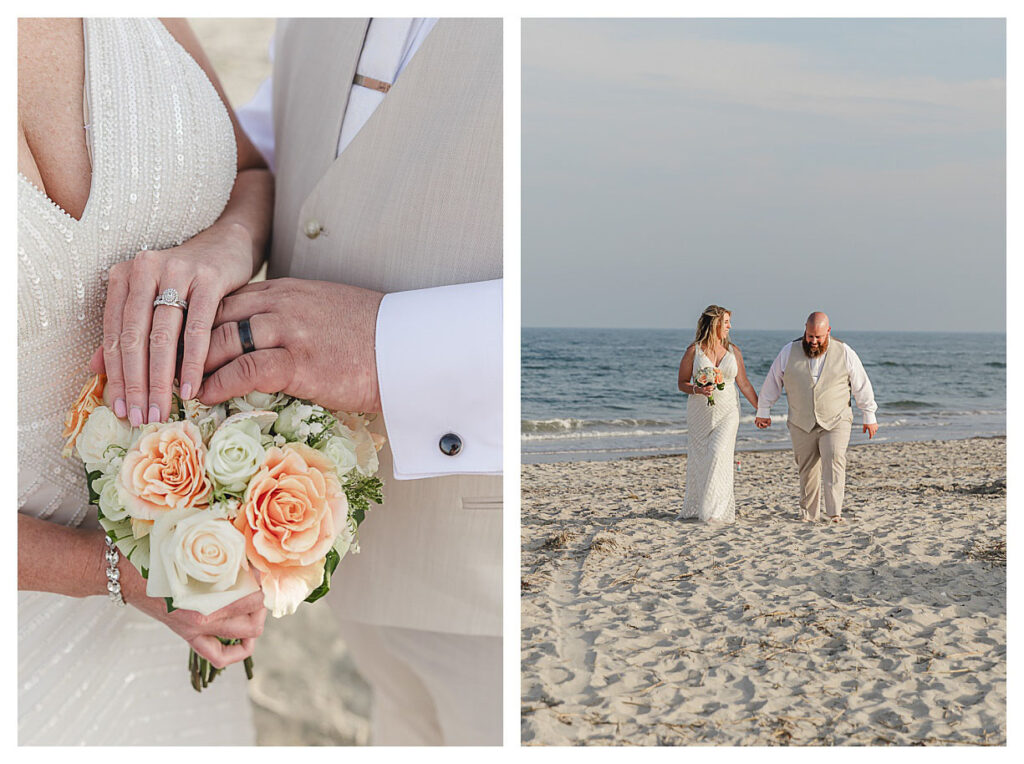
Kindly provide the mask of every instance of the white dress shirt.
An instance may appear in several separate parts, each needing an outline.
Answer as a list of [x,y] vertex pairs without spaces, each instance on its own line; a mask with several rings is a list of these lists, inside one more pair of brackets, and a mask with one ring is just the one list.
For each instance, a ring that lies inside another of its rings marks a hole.
[[[502,279],[387,294],[380,304],[376,328],[376,350],[378,382],[396,479],[416,479],[455,474],[502,474]],[[370,22],[356,73],[393,84],[435,25],[438,19],[374,19]],[[271,77],[263,82],[251,102],[237,110],[238,121],[273,171],[274,167],[274,143]],[[352,84],[339,138],[337,155],[341,154],[388,94]],[[450,457],[441,452],[438,440],[448,432],[460,436],[463,446],[461,453]]]
[[[848,344],[844,343],[845,351],[845,360],[854,399],[862,415],[862,424],[875,424],[877,405],[874,399],[871,383],[858,356]],[[794,347],[802,353],[801,340],[796,340],[784,346],[772,364],[760,391],[756,416],[760,418],[769,418],[771,406],[781,397],[783,387],[783,375],[791,353]],[[817,384],[824,361],[824,354],[817,357],[808,359],[813,384]]]

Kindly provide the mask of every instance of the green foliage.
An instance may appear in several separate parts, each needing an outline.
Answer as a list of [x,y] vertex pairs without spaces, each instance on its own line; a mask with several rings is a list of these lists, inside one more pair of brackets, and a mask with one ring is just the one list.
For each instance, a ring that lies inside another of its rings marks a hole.
[[323,410],[318,411],[314,409],[314,414],[306,420],[311,426],[314,423],[320,423],[323,427],[319,433],[315,435],[311,434],[307,439],[306,444],[314,448],[319,448],[323,446],[332,435],[332,430],[338,421],[329,411]]
[[89,503],[98,506],[99,504],[99,493],[94,490],[93,485],[93,481],[103,476],[102,471],[98,470],[90,472],[86,469],[87,482],[89,494]]
[[331,578],[340,561],[340,556],[336,550],[332,547],[328,552],[325,559],[324,576],[322,582],[305,600],[308,604],[316,601],[328,593],[330,586]]
[[343,486],[349,503],[351,514],[357,525],[361,524],[365,517],[365,513],[369,510],[371,501],[378,505],[382,503],[382,483],[378,477],[365,477],[354,473]]

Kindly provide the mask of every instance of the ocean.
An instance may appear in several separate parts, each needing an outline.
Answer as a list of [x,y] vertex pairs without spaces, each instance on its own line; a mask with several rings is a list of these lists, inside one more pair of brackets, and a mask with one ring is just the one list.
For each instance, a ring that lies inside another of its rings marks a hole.
[[[686,396],[677,389],[678,364],[694,330],[526,328],[522,330],[521,446],[523,463],[605,460],[632,456],[685,453],[687,445]],[[1006,367],[1005,334],[900,332],[842,332],[835,337],[848,343],[861,358],[874,390],[880,428],[874,442],[941,440],[1000,435],[1006,433]],[[797,331],[734,331],[730,338],[742,349],[748,375],[758,393],[772,361],[784,344],[801,334]],[[737,451],[788,448],[790,444],[785,421],[785,395],[772,407],[772,427],[760,431],[753,425],[754,410],[742,396]],[[861,417],[855,405],[852,444],[868,441],[860,426]]]

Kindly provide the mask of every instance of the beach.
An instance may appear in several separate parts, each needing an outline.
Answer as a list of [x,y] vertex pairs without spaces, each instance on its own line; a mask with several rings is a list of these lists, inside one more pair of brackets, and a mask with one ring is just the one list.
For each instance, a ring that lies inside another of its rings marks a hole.
[[798,478],[790,450],[739,452],[735,484],[738,519],[727,527],[677,520],[684,493],[685,455],[599,461],[528,464],[522,466],[522,742],[527,745],[998,745],[1006,743],[1006,441],[998,437],[928,442],[872,443],[850,447],[843,524],[798,522]]

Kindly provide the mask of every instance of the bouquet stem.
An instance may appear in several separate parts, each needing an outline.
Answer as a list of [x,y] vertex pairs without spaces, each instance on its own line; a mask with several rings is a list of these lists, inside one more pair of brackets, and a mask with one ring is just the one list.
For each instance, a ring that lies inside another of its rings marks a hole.
[[[223,670],[215,667],[207,660],[190,648],[189,663],[189,670],[192,687],[198,692],[207,687]],[[247,680],[253,679],[253,662],[251,657],[246,657],[243,663]],[[224,645],[238,644],[242,640],[218,638]]]

